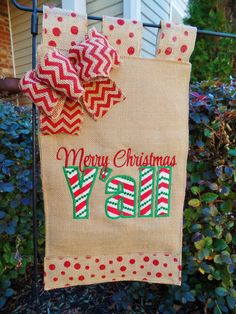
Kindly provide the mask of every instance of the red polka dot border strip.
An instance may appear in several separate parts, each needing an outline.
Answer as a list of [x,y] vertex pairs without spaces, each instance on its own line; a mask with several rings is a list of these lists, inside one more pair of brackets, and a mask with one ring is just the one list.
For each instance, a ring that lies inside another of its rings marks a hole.
[[181,269],[182,271],[180,256],[167,253],[145,253],[144,252],[134,254],[100,255],[93,256],[89,255],[77,257],[46,257],[44,260],[44,280],[45,290],[78,285],[110,282],[119,281],[146,281],[155,283],[172,284],[180,285],[181,281]]

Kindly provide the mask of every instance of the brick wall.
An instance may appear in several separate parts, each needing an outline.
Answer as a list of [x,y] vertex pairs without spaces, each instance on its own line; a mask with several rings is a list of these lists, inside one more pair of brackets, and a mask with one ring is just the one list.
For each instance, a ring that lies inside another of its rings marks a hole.
[[13,74],[12,51],[11,46],[10,32],[9,25],[8,11],[7,0],[0,0],[0,75],[8,76],[12,76]]

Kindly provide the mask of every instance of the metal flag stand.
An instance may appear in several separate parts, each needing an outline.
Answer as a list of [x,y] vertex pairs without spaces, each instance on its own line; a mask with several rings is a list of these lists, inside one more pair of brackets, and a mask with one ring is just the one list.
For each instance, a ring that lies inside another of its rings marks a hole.
[[[33,288],[34,292],[34,296],[36,301],[36,313],[39,313],[39,301],[38,278],[38,259],[37,255],[38,249],[37,245],[38,233],[37,221],[36,204],[36,195],[37,191],[36,176],[36,122],[36,108],[35,104],[32,104],[32,186],[33,190],[32,197],[33,226],[33,243],[34,265],[34,284]],[[32,0],[32,7],[22,6],[24,5],[19,4],[16,0],[12,0],[12,3],[17,9],[28,12],[31,12],[31,24],[32,46],[32,68],[34,69],[36,65],[36,52],[38,29],[38,14],[43,12],[42,8],[37,8],[37,0]],[[206,30],[197,30],[197,34],[211,36],[221,37],[232,38],[236,39],[236,34],[219,32],[212,31]],[[160,24],[143,23],[143,27],[161,28]],[[96,16],[87,16],[88,19],[102,21],[102,17]]]

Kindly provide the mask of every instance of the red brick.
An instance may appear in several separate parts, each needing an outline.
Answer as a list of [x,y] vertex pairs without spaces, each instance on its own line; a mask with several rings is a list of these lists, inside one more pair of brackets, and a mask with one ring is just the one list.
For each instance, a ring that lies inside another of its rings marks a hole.
[[13,71],[12,61],[11,44],[10,34],[9,27],[8,11],[7,4],[7,0],[0,0],[0,27],[1,31],[0,48],[0,75],[2,74],[6,74],[11,75]]

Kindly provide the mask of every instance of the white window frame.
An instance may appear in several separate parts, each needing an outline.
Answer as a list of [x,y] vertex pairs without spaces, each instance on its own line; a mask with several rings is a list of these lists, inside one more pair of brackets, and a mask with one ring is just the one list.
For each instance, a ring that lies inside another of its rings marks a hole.
[[123,0],[123,17],[129,19],[136,20],[140,21],[141,19],[141,0]]
[[72,10],[77,12],[82,15],[86,15],[87,13],[86,4],[86,0],[62,0],[62,8],[68,10]]

